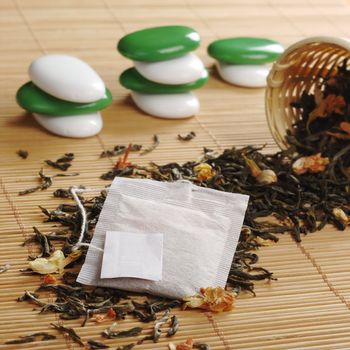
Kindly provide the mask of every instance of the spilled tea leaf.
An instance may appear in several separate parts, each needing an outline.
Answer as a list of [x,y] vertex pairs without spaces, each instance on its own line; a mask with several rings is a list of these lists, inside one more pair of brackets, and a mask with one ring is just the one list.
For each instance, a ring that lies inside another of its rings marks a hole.
[[178,140],[183,141],[189,141],[196,137],[196,133],[193,131],[191,131],[191,132],[184,136],[180,135],[180,134],[177,136]]
[[154,134],[156,135],[153,135],[153,144],[149,147],[143,150],[140,154],[143,155],[147,154],[151,152],[157,148],[160,143],[160,141],[158,135]]
[[25,150],[19,150],[15,153],[17,153],[17,155],[23,159],[27,159],[27,158],[29,154],[29,152]]

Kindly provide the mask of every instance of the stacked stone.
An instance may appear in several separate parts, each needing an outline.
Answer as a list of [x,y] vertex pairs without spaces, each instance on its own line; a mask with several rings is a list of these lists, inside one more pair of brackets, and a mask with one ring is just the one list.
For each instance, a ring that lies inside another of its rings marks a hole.
[[199,34],[190,28],[182,26],[163,26],[159,27],[149,28],[131,33],[125,36],[118,42],[117,49],[122,55],[134,61],[134,67],[126,70],[122,73],[119,80],[122,86],[132,91],[131,95],[135,104],[146,113],[160,118],[186,118],[194,115],[199,112],[199,100],[191,91],[201,87],[208,81],[208,74],[202,62],[192,51],[199,47],[200,41]]
[[266,80],[270,70],[270,63],[276,60],[282,54],[284,50],[282,45],[275,41],[261,38],[243,37],[236,37],[217,40],[210,44],[208,48],[208,54],[218,61],[216,65],[218,71],[223,80],[231,84],[247,87],[262,87],[266,86]]
[[86,63],[75,57],[64,55],[45,55],[33,61],[29,68],[29,75],[32,80],[19,88],[16,96],[18,104],[27,111],[32,113],[39,124],[51,132],[58,135],[68,137],[79,138],[92,136],[98,133],[102,129],[103,123],[99,110],[106,108],[112,101],[111,94],[98,74]]

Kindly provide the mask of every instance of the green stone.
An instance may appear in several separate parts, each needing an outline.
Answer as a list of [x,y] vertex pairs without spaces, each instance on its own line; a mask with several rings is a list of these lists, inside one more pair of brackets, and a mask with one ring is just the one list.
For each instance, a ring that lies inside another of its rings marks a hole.
[[184,93],[201,87],[207,82],[208,78],[208,71],[204,70],[201,78],[193,82],[185,84],[177,85],[162,84],[151,81],[145,78],[134,68],[129,68],[123,72],[120,76],[119,80],[121,85],[130,90],[139,92],[143,93],[156,94],[167,94]]
[[184,26],[163,26],[157,27],[149,28],[131,33],[125,36],[118,42],[117,49],[123,55],[133,60],[152,62],[172,59],[183,55],[198,48],[200,41],[200,37],[198,33],[191,28]]
[[21,107],[30,112],[54,116],[61,116],[80,115],[95,112],[105,108],[112,103],[112,96],[109,90],[107,88],[103,98],[97,101],[89,103],[75,103],[59,99],[48,94],[39,88],[31,82],[28,82],[20,87],[16,95],[17,102]]
[[214,58],[220,61],[231,64],[262,64],[275,61],[284,51],[282,45],[275,41],[269,39],[246,37],[239,37],[235,38],[228,38],[215,41],[208,46],[208,54]]

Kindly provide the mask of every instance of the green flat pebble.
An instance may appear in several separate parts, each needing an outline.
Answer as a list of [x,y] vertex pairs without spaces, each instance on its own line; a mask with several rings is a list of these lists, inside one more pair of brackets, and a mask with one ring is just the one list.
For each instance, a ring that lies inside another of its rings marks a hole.
[[129,68],[123,72],[120,76],[119,81],[121,85],[130,90],[143,93],[156,94],[169,94],[184,93],[201,87],[207,82],[208,78],[208,71],[204,70],[201,78],[193,82],[185,84],[177,85],[162,84],[151,81],[145,78],[134,68]]
[[133,60],[152,62],[172,59],[183,55],[198,48],[200,41],[200,37],[198,33],[191,28],[184,26],[161,26],[159,27],[148,28],[128,34],[119,40],[117,47],[118,51],[123,55]]
[[237,37],[235,38],[229,38],[213,41],[208,47],[208,54],[212,57],[220,61],[231,64],[245,64],[249,65],[256,64],[262,64],[275,61],[283,52],[284,50],[283,46],[277,42],[269,39],[246,37]]
[[17,102],[21,107],[30,112],[53,116],[67,116],[80,115],[95,112],[105,108],[112,103],[112,96],[109,90],[107,88],[103,98],[94,102],[88,103],[75,103],[59,99],[48,94],[39,88],[31,82],[28,82],[21,86],[17,92],[16,97]]

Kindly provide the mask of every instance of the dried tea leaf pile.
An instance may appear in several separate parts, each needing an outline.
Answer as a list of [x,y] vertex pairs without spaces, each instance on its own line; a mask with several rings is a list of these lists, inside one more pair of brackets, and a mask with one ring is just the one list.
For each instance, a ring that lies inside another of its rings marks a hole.
[[[100,177],[110,181],[116,176],[122,176],[153,179],[159,181],[173,181],[184,179],[191,181],[197,185],[227,192],[235,192],[249,195],[250,199],[239,241],[227,282],[227,289],[237,292],[248,291],[254,294],[254,282],[274,279],[272,272],[256,265],[258,261],[257,249],[261,246],[269,245],[278,241],[277,233],[290,233],[296,241],[301,241],[302,235],[320,230],[327,224],[331,224],[341,231],[347,228],[350,221],[350,75],[344,62],[337,75],[328,79],[312,94],[304,93],[300,100],[292,105],[301,111],[301,118],[293,125],[293,132],[288,132],[287,139],[291,147],[287,150],[272,154],[263,154],[262,148],[250,146],[239,149],[231,148],[218,155],[208,149],[204,149],[204,155],[200,161],[179,164],[175,162],[163,165],[153,163],[146,167],[137,166],[126,160],[131,149],[117,148],[102,156],[123,155],[115,167]],[[157,315],[182,303],[151,297],[140,302],[124,292],[103,288],[97,288],[91,291],[75,282],[76,274],[68,271],[62,277],[63,284],[43,284],[40,289],[54,292],[58,298],[52,303],[43,302],[36,293],[27,292],[18,300],[31,302],[40,306],[43,312],[57,312],[62,319],[82,318],[82,325],[100,315],[101,320],[108,319],[111,314],[116,321],[130,315],[145,323],[153,322],[154,326],[152,332],[144,337],[141,341],[157,341],[160,336],[160,327],[166,322],[168,329],[163,336],[175,334],[179,327],[179,322],[175,315]],[[71,203],[60,205],[51,211],[41,208],[48,222],[61,224],[64,228],[45,235],[36,229],[32,239],[41,247],[41,257],[49,256],[56,246],[67,256],[72,253],[72,248],[78,240],[82,219],[77,205]],[[81,200],[87,212],[87,226],[83,242],[89,244],[106,196],[106,190],[97,196]],[[202,296],[192,301],[203,307],[210,304],[207,294],[203,291]],[[83,247],[81,257],[67,266],[80,265],[83,261],[87,250]],[[120,335],[120,331],[107,328],[104,336]],[[41,173],[43,185],[33,190],[42,190],[50,181]],[[143,331],[142,327],[130,330],[130,336],[136,336]],[[131,349],[138,344],[134,340],[122,348]],[[104,345],[95,340],[90,343],[91,348]],[[159,139],[155,136],[152,150],[158,145]],[[194,348],[193,343],[190,339],[184,346]],[[62,197],[69,197],[67,190],[61,190]],[[231,309],[224,303],[219,305],[220,309]],[[197,348],[208,349],[207,344],[199,344]]]

